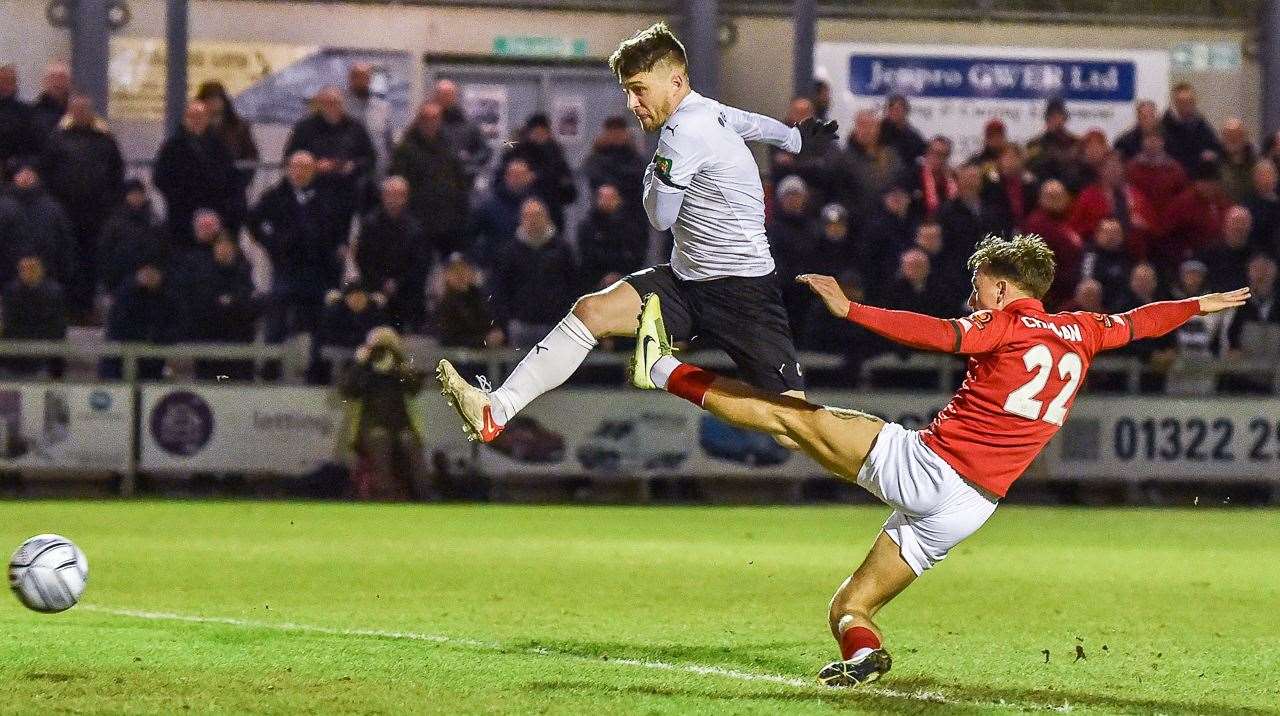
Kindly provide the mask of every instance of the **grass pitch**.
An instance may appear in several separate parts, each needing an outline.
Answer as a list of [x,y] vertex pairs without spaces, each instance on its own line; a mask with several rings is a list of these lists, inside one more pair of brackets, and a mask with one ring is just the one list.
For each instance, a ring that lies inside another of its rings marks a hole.
[[1121,510],[1002,507],[990,523],[880,614],[895,668],[878,687],[839,692],[812,685],[813,674],[836,653],[824,620],[828,595],[860,560],[888,510],[883,508],[645,508],[137,502],[0,502],[0,546],[7,550],[38,532],[59,532],[78,542],[90,560],[90,585],[81,605],[59,616],[29,613],[10,597],[0,598],[0,713],[681,713],[1008,713],[1057,709],[1083,713],[1277,713],[1280,704],[1280,521],[1275,511]]

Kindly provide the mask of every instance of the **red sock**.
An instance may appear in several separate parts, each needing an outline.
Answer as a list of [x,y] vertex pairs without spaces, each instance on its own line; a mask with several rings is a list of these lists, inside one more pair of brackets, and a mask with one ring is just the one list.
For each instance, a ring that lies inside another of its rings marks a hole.
[[672,394],[685,399],[701,407],[706,393],[716,377],[715,373],[687,364],[680,364],[671,374],[667,382],[666,390]]
[[881,645],[880,640],[872,630],[861,626],[853,626],[842,633],[840,641],[842,660],[848,660],[859,650],[864,648],[879,649]]

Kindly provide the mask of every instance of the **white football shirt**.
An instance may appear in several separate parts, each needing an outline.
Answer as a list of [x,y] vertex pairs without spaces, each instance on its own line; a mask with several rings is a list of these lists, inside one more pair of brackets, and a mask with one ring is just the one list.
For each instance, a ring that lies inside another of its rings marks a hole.
[[675,274],[685,280],[704,280],[729,276],[763,276],[775,270],[765,231],[764,197],[759,168],[745,140],[763,140],[796,153],[802,144],[798,131],[772,119],[739,110],[691,92],[680,103],[660,131],[657,150],[645,176],[645,191],[684,196],[672,228],[675,240],[670,264]]

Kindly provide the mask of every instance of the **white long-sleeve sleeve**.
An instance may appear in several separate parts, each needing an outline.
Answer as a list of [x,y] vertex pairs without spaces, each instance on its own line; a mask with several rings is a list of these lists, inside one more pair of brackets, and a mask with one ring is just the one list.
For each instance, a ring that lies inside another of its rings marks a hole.
[[644,176],[643,189],[643,204],[651,225],[660,232],[671,228],[677,220],[684,198],[685,190],[668,184],[655,176],[656,165],[651,162]]
[[722,105],[723,114],[730,127],[746,141],[762,141],[792,153],[798,153],[802,145],[801,137],[798,129],[787,125],[773,118],[728,106]]

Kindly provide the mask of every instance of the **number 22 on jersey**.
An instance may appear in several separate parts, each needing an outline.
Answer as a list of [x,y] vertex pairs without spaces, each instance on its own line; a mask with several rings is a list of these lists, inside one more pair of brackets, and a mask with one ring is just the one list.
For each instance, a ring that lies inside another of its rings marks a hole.
[[1008,412],[1032,420],[1040,419],[1047,423],[1058,426],[1063,425],[1067,410],[1067,404],[1077,389],[1083,373],[1083,362],[1077,353],[1068,351],[1057,361],[1056,370],[1059,379],[1066,381],[1062,388],[1042,413],[1043,403],[1037,397],[1049,381],[1051,371],[1055,370],[1053,355],[1045,344],[1037,344],[1026,351],[1022,359],[1028,372],[1035,372],[1029,381],[1009,394],[1003,408]]

